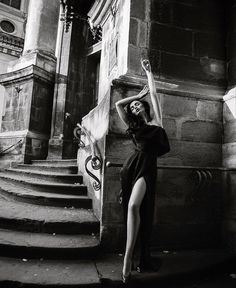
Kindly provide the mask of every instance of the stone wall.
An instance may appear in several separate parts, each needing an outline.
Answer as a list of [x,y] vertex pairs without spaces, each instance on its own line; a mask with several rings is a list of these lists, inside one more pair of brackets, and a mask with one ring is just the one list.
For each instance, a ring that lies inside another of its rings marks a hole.
[[[189,93],[173,89],[158,89],[162,99],[163,119],[164,125],[170,141],[171,151],[166,155],[159,158],[156,164],[173,167],[169,169],[158,169],[158,188],[156,196],[156,212],[154,222],[154,229],[152,245],[164,248],[190,248],[208,247],[221,244],[221,235],[222,208],[221,204],[222,190],[221,171],[215,172],[211,171],[212,181],[207,180],[202,190],[198,188],[194,174],[199,167],[206,167],[221,167],[222,159],[222,103],[219,97],[217,101],[215,95],[216,91],[208,91],[207,95],[194,92]],[[115,102],[122,98],[137,94],[143,84],[121,80],[114,80],[111,95],[109,130],[106,140],[105,158],[107,162],[122,164],[129,156],[133,148],[133,143],[127,136],[125,132],[125,126],[119,118],[115,108]],[[104,172],[103,199],[103,241],[105,248],[110,240],[110,235],[115,235],[112,247],[121,247],[124,240],[124,231],[123,214],[119,201],[120,181],[119,176],[120,168],[106,167]],[[204,236],[206,231],[211,231],[209,238]],[[195,195],[196,199],[189,200],[190,195]],[[179,233],[185,228],[186,233]],[[189,168],[183,171],[184,167]],[[201,198],[198,203],[198,197]]]
[[143,72],[137,59],[148,56],[153,66],[154,73],[164,80],[174,81],[181,80],[214,85],[225,85],[225,48],[224,43],[225,39],[224,2],[211,0],[209,1],[185,1],[179,0],[175,1],[167,0],[131,0],[131,7],[130,31],[129,50],[129,72],[141,76]]
[[[108,162],[122,164],[131,153],[133,144],[125,133],[125,128],[118,116],[115,106],[115,101],[138,93],[147,82],[145,74],[142,70],[140,63],[141,57],[148,57],[151,62],[157,86],[157,91],[161,97],[164,125],[170,140],[171,152],[158,159],[158,165],[170,166],[170,170],[164,169],[159,171],[155,218],[153,240],[152,246],[177,248],[181,246],[195,248],[216,246],[220,244],[222,236],[221,232],[222,210],[221,202],[222,192],[221,170],[222,160],[222,135],[223,131],[222,114],[223,107],[222,98],[226,84],[225,71],[224,28],[225,30],[224,15],[222,11],[222,2],[218,1],[148,0],[132,0],[126,2],[130,4],[130,13],[124,9],[124,1],[118,1],[118,11],[115,16],[108,12],[103,28],[103,38],[101,60],[99,102],[103,100],[104,95],[110,94],[110,104],[103,110],[98,106],[84,118],[83,123],[91,129],[91,135],[103,135],[97,142],[102,148],[103,169],[101,174],[102,188],[100,196],[101,206],[96,210],[101,221],[101,235],[103,247],[121,248],[125,234],[122,210],[119,203],[120,182],[119,177],[119,168],[105,166]],[[120,42],[119,37],[117,43],[118,51],[121,44],[124,52],[115,54],[112,39],[116,39],[117,30],[128,32],[127,42]],[[197,181],[198,169],[202,172],[207,181],[203,184]],[[101,115],[102,111],[110,117],[102,117],[101,121],[94,123],[94,115]],[[211,231],[209,237],[204,237],[207,231]],[[182,229],[186,229],[186,233],[180,234]],[[117,57],[112,63],[112,55]],[[190,200],[192,194],[197,197]],[[111,63],[115,65],[109,70]],[[203,189],[199,190],[199,184]]]
[[223,160],[223,165],[229,169],[229,173],[227,181],[227,190],[225,190],[227,199],[226,206],[226,217],[225,226],[227,230],[227,234],[228,240],[230,244],[236,252],[236,230],[235,211],[236,205],[235,201],[236,181],[235,167],[236,163],[236,140],[235,136],[236,126],[236,96],[235,98],[236,76],[235,72],[236,56],[235,52],[236,44],[235,40],[236,32],[236,25],[235,21],[236,11],[236,1],[229,1],[227,9],[227,24],[228,26],[226,38],[227,56],[227,67],[228,85],[226,93],[224,97],[224,106],[223,115],[224,127]]

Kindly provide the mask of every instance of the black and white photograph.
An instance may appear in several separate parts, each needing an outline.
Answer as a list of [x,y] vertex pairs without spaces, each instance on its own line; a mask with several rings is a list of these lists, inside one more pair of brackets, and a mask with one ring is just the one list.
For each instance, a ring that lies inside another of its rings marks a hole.
[[236,288],[236,0],[0,0],[0,288],[117,288],[122,287],[145,288]]

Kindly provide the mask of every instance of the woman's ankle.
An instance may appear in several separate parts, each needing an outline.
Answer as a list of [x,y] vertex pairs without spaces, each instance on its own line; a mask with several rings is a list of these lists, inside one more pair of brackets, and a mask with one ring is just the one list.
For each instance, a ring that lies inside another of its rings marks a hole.
[[131,273],[132,265],[132,259],[128,257],[125,256],[124,259],[123,269],[122,272],[123,270],[123,275],[125,275],[125,276],[130,274]]

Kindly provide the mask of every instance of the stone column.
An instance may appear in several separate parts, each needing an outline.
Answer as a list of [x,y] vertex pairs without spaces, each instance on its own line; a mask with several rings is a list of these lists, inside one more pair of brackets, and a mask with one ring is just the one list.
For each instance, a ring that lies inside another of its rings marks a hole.
[[56,64],[55,51],[56,47],[57,35],[57,30],[59,17],[60,1],[58,0],[52,0],[48,1],[42,0],[30,0],[28,12],[27,23],[26,28],[24,48],[22,57],[18,60],[12,63],[8,70],[9,72],[24,68],[32,64],[33,64],[49,72],[55,72]]
[[52,37],[52,35],[55,36],[57,31],[59,12],[59,0],[52,0],[48,1],[42,0],[31,0],[29,7],[29,13],[27,21],[26,32],[26,37],[25,39],[23,55],[34,52],[40,52],[54,57],[56,45],[56,37]]
[[19,161],[28,162],[34,159],[44,159],[47,157],[50,134],[52,111],[54,91],[56,67],[57,63],[55,55],[59,17],[60,0],[54,0],[47,1],[43,0],[30,0],[26,29],[25,43],[23,54],[19,59],[11,63],[8,69],[8,73],[0,75],[0,83],[5,86],[6,94],[6,106],[5,115],[3,118],[0,136],[1,144],[1,148],[6,148],[22,139],[24,144],[17,150],[17,154],[8,154],[4,156],[3,162]]

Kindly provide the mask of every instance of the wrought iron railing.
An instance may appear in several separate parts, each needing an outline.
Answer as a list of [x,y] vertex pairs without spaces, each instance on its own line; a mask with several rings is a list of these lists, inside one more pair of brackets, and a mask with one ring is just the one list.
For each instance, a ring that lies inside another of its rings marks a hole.
[[95,146],[87,130],[83,126],[78,123],[77,122],[77,126],[74,130],[74,135],[77,140],[78,140],[78,146],[81,148],[85,148],[85,143],[81,140],[81,136],[83,135],[88,139],[91,152],[91,155],[88,156],[85,161],[85,169],[89,176],[94,179],[93,186],[94,190],[97,191],[101,189],[101,181],[88,169],[88,165],[91,161],[91,166],[94,170],[98,170],[101,169],[102,165],[102,162],[100,158],[96,153]]
[[[157,170],[171,170],[175,169],[180,170],[186,170],[191,171],[189,175],[189,176],[194,184],[195,188],[194,190],[196,194],[201,191],[205,189],[211,182],[213,177],[212,174],[213,171],[219,171],[223,172],[228,171],[228,169],[223,167],[206,167],[188,166],[184,166],[164,165],[157,165]],[[107,161],[106,163],[106,167],[109,168],[113,167],[120,168],[124,165],[120,163]],[[195,196],[194,194],[189,197],[194,198]]]
[[20,140],[14,144],[11,145],[6,148],[0,150],[0,156],[2,156],[8,153],[9,153],[18,146],[22,145],[23,144],[23,140],[22,139]]

